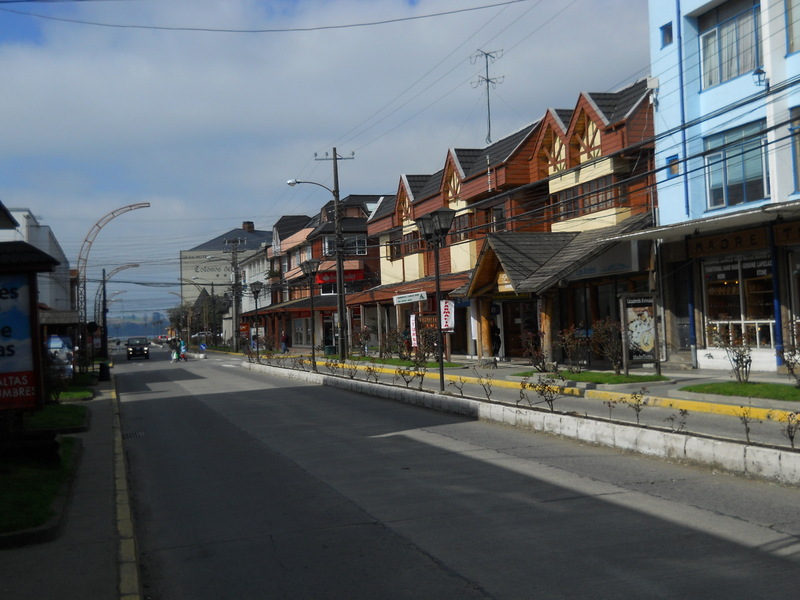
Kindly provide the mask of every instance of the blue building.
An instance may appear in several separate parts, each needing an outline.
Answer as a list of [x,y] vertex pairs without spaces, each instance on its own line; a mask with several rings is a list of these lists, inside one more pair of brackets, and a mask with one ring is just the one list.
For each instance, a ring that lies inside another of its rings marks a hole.
[[800,0],[673,0],[650,0],[651,75],[658,81],[654,101],[658,205],[656,226],[639,236],[659,240],[658,270],[663,312],[663,349],[671,362],[683,361],[699,368],[728,368],[721,341],[748,343],[752,349],[753,370],[774,371],[782,364],[781,352],[795,345],[800,312],[800,199],[798,176],[800,165],[800,51]]

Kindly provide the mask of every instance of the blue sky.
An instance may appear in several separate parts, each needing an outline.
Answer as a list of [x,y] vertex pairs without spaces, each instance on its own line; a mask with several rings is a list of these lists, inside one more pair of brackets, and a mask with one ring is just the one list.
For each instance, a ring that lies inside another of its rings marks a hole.
[[[79,23],[0,12],[0,198],[7,207],[27,207],[52,229],[74,267],[83,240],[101,216],[129,204],[149,202],[152,207],[124,214],[110,222],[97,237],[89,259],[89,276],[135,261],[142,266],[124,272],[124,280],[177,283],[179,253],[249,221],[266,230],[283,214],[313,214],[329,198],[316,186],[287,187],[285,181],[294,177],[331,185],[331,164],[313,159],[336,146],[343,155],[355,152],[355,159],[340,164],[341,193],[395,193],[401,175],[439,171],[449,147],[483,148],[487,132],[485,90],[472,85],[482,73],[483,63],[473,59],[478,49],[503,52],[491,66],[491,76],[505,78],[492,92],[492,138],[497,140],[540,118],[548,107],[571,108],[582,90],[609,91],[649,74],[647,0],[529,0],[506,6],[369,27],[326,29],[317,28],[412,17],[497,3],[478,0],[225,0],[99,0],[78,2],[3,3],[3,9],[87,22]],[[120,284],[110,290],[126,290],[111,310],[147,313],[172,307],[178,299],[162,288]],[[303,29],[295,32],[234,33],[213,30]],[[610,23],[626,35],[608,36]]]

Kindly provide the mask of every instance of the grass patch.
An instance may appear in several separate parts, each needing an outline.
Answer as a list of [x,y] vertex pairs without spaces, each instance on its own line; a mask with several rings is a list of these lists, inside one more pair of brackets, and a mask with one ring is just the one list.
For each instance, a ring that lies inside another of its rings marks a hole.
[[74,467],[75,451],[75,438],[65,438],[62,440],[60,461],[56,462],[37,460],[23,457],[6,459],[0,463],[0,532],[4,533],[32,528],[43,524],[53,515],[52,506],[63,485],[70,477]]
[[80,386],[71,386],[59,395],[59,400],[67,401],[88,400],[92,398],[94,394],[91,388]]
[[[602,384],[644,383],[658,381],[668,381],[668,377],[657,375],[616,375],[613,373],[603,372],[583,371],[578,373],[560,372],[566,380]],[[514,376],[523,377],[530,377],[541,373],[534,370],[515,374]]]
[[74,405],[50,404],[41,410],[34,412],[25,414],[24,419],[24,428],[29,431],[34,430],[48,430],[80,427],[86,422],[87,406]]
[[788,384],[752,382],[745,383],[733,382],[715,382],[709,383],[692,385],[681,388],[680,390],[697,393],[770,399],[793,402],[800,402],[800,388]]

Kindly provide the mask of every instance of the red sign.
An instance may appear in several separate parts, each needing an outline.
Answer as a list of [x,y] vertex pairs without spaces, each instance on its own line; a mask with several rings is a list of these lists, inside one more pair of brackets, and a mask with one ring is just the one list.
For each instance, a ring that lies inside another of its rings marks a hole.
[[450,300],[442,300],[440,308],[441,310],[441,317],[442,329],[446,331],[452,331],[454,328],[454,317],[455,319],[454,311],[455,309],[454,302]]
[[[337,279],[335,271],[326,271],[324,272],[318,272],[316,279],[316,283],[320,284],[331,283],[335,283]],[[356,281],[364,279],[364,273],[363,269],[359,269],[355,270],[346,270],[343,274],[345,281]]]
[[35,298],[35,293],[31,295],[31,286],[27,275],[2,275],[0,279],[0,409],[23,408],[34,408],[38,405],[40,396],[34,356],[35,340],[34,329],[35,323],[31,309],[31,297]]
[[239,326],[239,330],[240,334],[248,334],[250,330],[250,326],[249,324],[245,322],[246,323],[240,323]]

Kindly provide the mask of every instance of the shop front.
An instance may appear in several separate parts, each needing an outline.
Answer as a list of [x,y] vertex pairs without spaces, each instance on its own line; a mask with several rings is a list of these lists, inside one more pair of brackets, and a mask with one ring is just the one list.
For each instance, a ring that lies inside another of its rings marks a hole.
[[730,366],[724,348],[731,345],[745,345],[751,347],[752,370],[776,370],[776,352],[782,345],[780,283],[781,265],[777,264],[775,246],[770,244],[773,233],[772,224],[712,235],[692,237],[687,241],[688,255],[695,260],[695,273],[699,274],[701,284],[699,291],[702,318],[698,337],[706,350],[697,353],[698,368],[726,369]]

